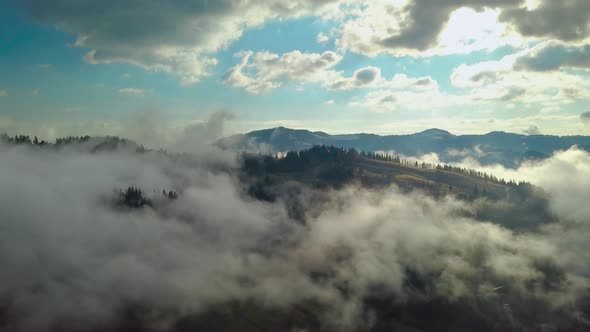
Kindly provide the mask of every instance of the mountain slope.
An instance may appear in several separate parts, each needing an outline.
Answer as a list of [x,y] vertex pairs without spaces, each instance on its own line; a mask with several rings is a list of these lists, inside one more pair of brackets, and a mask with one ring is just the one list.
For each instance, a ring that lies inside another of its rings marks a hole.
[[575,144],[586,150],[590,145],[590,136],[569,136],[523,135],[496,131],[483,135],[455,135],[440,129],[431,129],[418,133],[407,135],[393,135],[383,136],[372,134],[356,134],[332,135],[322,132],[315,132],[280,127],[255,131],[245,134],[236,135],[221,139],[218,143],[221,147],[242,151],[282,152],[305,149],[317,145],[331,145],[339,147],[368,151],[385,151],[407,156],[420,156],[432,153],[436,153],[442,162],[448,163],[459,161],[467,157],[471,157],[483,164],[501,164],[507,167],[515,167],[524,160],[535,159],[544,159],[556,151],[572,148]]

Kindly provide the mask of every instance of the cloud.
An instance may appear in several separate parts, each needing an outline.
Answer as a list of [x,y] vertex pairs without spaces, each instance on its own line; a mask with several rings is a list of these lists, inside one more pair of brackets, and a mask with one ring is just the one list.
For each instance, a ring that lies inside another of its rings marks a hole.
[[562,69],[577,69],[590,70],[590,45],[587,44],[578,46],[569,46],[563,43],[552,41],[548,41],[540,44],[534,47],[528,52],[517,58],[514,65],[514,70],[545,71],[554,71]]
[[[283,203],[259,202],[246,195],[237,178],[196,163],[191,158],[171,157],[159,153],[129,154],[120,151],[92,154],[81,151],[32,150],[1,146],[3,158],[0,195],[1,224],[0,260],[6,268],[0,271],[0,293],[10,306],[6,329],[19,331],[47,331],[72,321],[83,330],[105,326],[136,305],[149,310],[140,310],[136,318],[148,327],[174,324],[176,318],[204,311],[212,305],[238,301],[280,308],[313,301],[315,314],[327,330],[351,331],[372,321],[364,313],[379,309],[371,306],[371,300],[386,300],[399,307],[442,302],[469,308],[475,302],[478,315],[489,317],[495,313],[495,323],[529,327],[533,324],[559,324],[558,312],[576,312],[588,286],[587,222],[590,212],[585,203],[590,184],[589,154],[579,150],[565,151],[540,164],[531,164],[518,170],[523,178],[531,177],[550,194],[552,208],[562,220],[536,230],[513,231],[506,227],[475,218],[477,205],[450,197],[436,199],[417,192],[405,193],[392,186],[381,191],[353,187],[325,191],[280,183],[278,193],[296,192],[307,222],[303,225],[289,218]],[[119,210],[108,203],[114,188],[139,185],[148,195],[170,187],[182,193],[177,201],[154,200],[158,208],[133,211]],[[465,315],[464,311],[446,310],[451,320]]]
[[172,122],[166,114],[154,108],[148,108],[135,114],[133,121],[125,130],[125,134],[131,138],[148,146],[158,149],[163,149],[175,153],[188,153],[200,156],[203,160],[207,160],[219,165],[230,165],[233,167],[236,161],[235,155],[228,151],[222,151],[214,147],[212,144],[226,133],[224,131],[227,121],[234,119],[235,115],[231,112],[227,110],[222,110],[210,113],[205,120],[184,121],[179,125]]
[[118,90],[119,93],[122,94],[130,96],[141,97],[142,97],[145,95],[145,91],[143,89],[135,88],[123,88]]
[[532,125],[523,131],[523,132],[528,135],[540,135],[541,133],[540,129],[536,125]]
[[86,1],[72,3],[68,0],[54,1],[51,6],[41,0],[26,0],[23,5],[31,16],[36,20],[77,36],[74,46],[89,49],[84,58],[88,63],[95,64],[125,63],[135,65],[151,71],[163,72],[178,76],[183,84],[192,84],[198,82],[211,73],[211,68],[218,63],[215,53],[225,48],[240,37],[245,29],[257,26],[274,19],[298,17],[309,14],[321,15],[326,10],[337,5],[337,1],[325,0],[319,1],[303,0],[283,1],[271,0],[248,2],[228,0],[218,1],[177,1],[162,3],[158,1],[147,1],[140,6],[130,3],[122,4],[118,1],[108,0],[97,3]]
[[[348,10],[346,17],[335,31],[336,45],[340,48],[371,56],[386,54],[398,56],[428,57],[439,55],[460,54],[483,50],[493,50],[503,46],[522,47],[530,40],[553,39],[567,43],[579,42],[590,37],[590,21],[584,13],[588,11],[590,5],[584,0],[562,1],[544,1],[504,0],[485,1],[475,0],[446,0],[442,1],[424,0],[405,1],[371,1]],[[572,18],[564,22],[563,17]]]
[[[240,266],[239,255],[233,255],[250,244],[242,240],[259,238],[270,225],[271,215],[267,218],[261,205],[243,202],[226,176],[210,176],[195,169],[173,166],[173,162],[154,155],[138,158],[119,154],[101,155],[61,153],[53,156],[43,153],[36,155],[2,148],[7,167],[1,178],[8,188],[0,193],[2,210],[2,225],[11,229],[12,241],[3,236],[0,260],[12,269],[0,271],[2,297],[9,296],[12,301],[11,308],[18,312],[17,326],[2,326],[13,331],[47,331],[59,320],[72,320],[87,324],[95,321],[108,323],[126,303],[141,303],[163,309],[189,307],[196,309],[208,302],[224,297],[236,291],[228,288],[220,292],[212,276],[228,267],[227,272]],[[193,215],[198,209],[201,221],[195,224],[179,215],[159,215],[149,211],[131,213],[110,209],[105,199],[112,196],[115,188],[141,184],[146,193],[161,192],[162,188],[179,190],[183,178],[196,184],[187,187],[177,207],[169,207],[182,214]],[[31,162],[47,161],[44,176],[39,168],[29,181],[23,182],[24,173],[15,169],[18,162]],[[9,209],[9,191],[15,190],[13,199],[34,199],[40,210]],[[216,244],[215,233],[226,227],[221,240]],[[30,236],[36,237],[36,244],[20,241]],[[218,205],[222,202],[236,210],[227,210]],[[166,174],[169,170],[177,175],[176,180]],[[209,209],[222,215],[206,215]],[[65,186],[66,182],[74,184],[78,189]],[[89,177],[93,163],[97,170]],[[40,292],[29,292],[30,287],[36,288]],[[32,235],[38,231],[44,234],[39,237]],[[69,180],[58,184],[67,175]],[[240,217],[233,214],[240,210]],[[43,189],[33,191],[36,186]]]
[[38,95],[40,92],[40,90],[38,89],[34,89],[31,91],[32,95]]
[[[467,53],[480,50],[492,50],[504,45],[519,46],[522,42],[518,35],[509,31],[508,26],[499,22],[500,10],[495,8],[515,3],[504,0],[483,2],[479,1],[442,1],[419,0],[415,1],[372,1],[351,12],[350,19],[345,20],[337,29],[336,45],[341,48],[370,56],[381,54],[389,54],[396,56],[431,57],[429,56]],[[469,29],[463,28],[469,25]]]
[[444,108],[459,104],[464,104],[470,101],[460,96],[445,93],[440,90],[437,82],[428,76],[424,77],[412,78],[402,74],[396,74],[389,80],[383,80],[377,84],[373,90],[368,92],[365,96],[351,102],[351,106],[358,106],[370,109],[376,112],[390,112],[402,109],[421,110],[428,109],[432,109],[433,107]]
[[430,0],[416,0],[409,3],[405,9],[409,14],[400,24],[402,27],[398,34],[389,36],[378,42],[385,47],[396,47],[412,49],[423,51],[434,46],[439,35],[448,21],[452,12],[464,6],[468,6],[475,9],[482,9],[486,6],[489,7],[514,3],[514,1],[500,0],[488,1],[483,4],[479,1],[462,1],[450,0],[434,2]]
[[524,163],[516,169],[509,169],[499,165],[482,165],[472,158],[467,158],[455,165],[468,168],[476,169],[493,174],[501,178],[532,182],[545,190],[551,196],[552,209],[563,219],[582,223],[590,217],[590,209],[584,207],[580,197],[590,194],[590,178],[586,175],[590,173],[590,153],[575,147],[565,151],[558,151],[550,158],[539,161],[529,161]]
[[325,34],[323,33],[319,33],[316,38],[316,42],[323,45],[327,43],[329,41],[329,37]]
[[589,112],[585,112],[580,114],[580,120],[585,124],[590,124],[590,110]]
[[[349,77],[334,68],[343,58],[336,53],[328,51],[321,53],[303,53],[295,51],[280,55],[268,52],[260,52],[256,53],[249,51],[236,54],[241,59],[240,63],[229,69],[224,76],[224,82],[230,86],[243,88],[251,93],[257,94],[279,88],[287,82],[296,82],[299,88],[302,84],[311,83],[316,83],[329,90],[345,90],[366,89],[370,90],[364,96],[352,101],[350,105],[369,109],[378,112],[390,112],[401,108],[408,109],[426,109],[434,107],[446,108],[453,105],[474,103],[468,98],[441,92],[437,82],[429,76],[414,78],[409,77],[403,74],[396,74],[390,80],[382,77],[380,68],[370,66],[358,69]],[[504,99],[513,99],[524,93],[519,90],[511,90],[504,93]]]
[[[525,36],[553,38],[563,41],[575,41],[582,40],[590,36],[590,18],[584,14],[590,10],[590,2],[583,0],[572,0],[570,1],[538,1],[538,6],[532,9],[525,6],[513,7],[508,7],[503,9],[500,19],[512,24],[518,29],[519,33]],[[569,18],[566,20],[562,19],[565,17]]]
[[163,5],[156,1],[149,1],[138,8],[130,4],[123,5],[113,0],[103,1],[99,4],[91,4],[86,1],[73,4],[67,0],[60,0],[50,7],[42,0],[26,0],[23,5],[31,16],[36,20],[77,36],[74,46],[89,50],[83,58],[91,64],[125,63],[135,65],[151,71],[163,72],[178,76],[183,84],[193,84],[210,75],[218,60],[215,55],[240,38],[244,31],[273,20],[298,18],[306,16],[320,17],[337,24],[329,34],[321,33],[315,38],[321,45],[333,38],[338,49],[373,56],[380,54],[399,56],[427,57],[495,49],[506,45],[519,47],[525,45],[529,39],[549,38],[568,43],[585,40],[589,34],[589,21],[585,14],[589,6],[585,0],[559,1],[540,1],[538,6],[532,6],[533,1],[517,0],[419,0],[373,1],[349,0],[292,0],[288,1],[266,0],[254,3],[230,0],[211,2],[173,2]]
[[241,62],[227,71],[224,76],[224,82],[230,86],[243,88],[252,93],[256,94],[279,88],[285,81],[314,82],[323,82],[331,77],[339,74],[331,69],[342,60],[342,56],[330,51],[319,53],[303,53],[299,51],[294,51],[280,55],[268,52],[260,52],[254,53],[249,51],[236,54],[236,56],[241,57]]
[[6,90],[0,89],[0,97],[3,97],[8,96],[8,91]]
[[[482,62],[468,65],[464,64],[454,69],[450,78],[453,85],[460,88],[468,89],[470,99],[490,102],[525,101],[529,104],[536,103],[547,109],[559,107],[577,100],[581,100],[590,96],[585,88],[590,87],[590,80],[586,77],[558,68],[568,69],[584,65],[582,57],[575,58],[581,54],[573,48],[559,56],[548,56],[546,50],[555,48],[556,43],[548,42],[506,56],[499,60]],[[561,50],[561,45],[556,48]]]
[[[333,82],[328,84],[326,88],[336,90],[348,90],[366,87],[374,86],[381,81],[381,72],[380,68],[374,67],[367,67],[356,70],[350,78],[345,77],[335,78],[337,79],[332,78]],[[333,78],[337,75],[332,75]]]
[[256,53],[249,51],[236,54],[237,57],[241,57],[240,63],[229,69],[224,76],[224,82],[230,86],[243,88],[251,93],[257,94],[279,88],[286,82],[296,82],[298,91],[303,84],[310,83],[316,83],[329,90],[374,89],[383,94],[383,90],[400,90],[407,89],[411,91],[419,91],[438,90],[438,83],[430,77],[410,78],[402,74],[397,74],[389,80],[382,77],[380,68],[370,66],[358,69],[349,78],[341,71],[333,69],[342,59],[342,55],[329,51],[321,53],[303,53],[295,51],[280,55],[268,52],[260,52]]

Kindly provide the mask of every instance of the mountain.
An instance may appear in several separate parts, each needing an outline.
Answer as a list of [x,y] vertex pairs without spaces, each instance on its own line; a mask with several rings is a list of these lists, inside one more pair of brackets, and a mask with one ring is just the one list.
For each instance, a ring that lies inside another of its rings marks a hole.
[[436,153],[442,162],[447,163],[460,161],[468,157],[472,158],[485,165],[494,164],[501,164],[507,167],[515,167],[525,160],[546,158],[556,151],[570,148],[575,145],[587,150],[590,148],[590,136],[569,136],[525,135],[496,131],[483,135],[454,135],[445,130],[437,129],[429,129],[418,133],[406,135],[390,135],[384,136],[363,133],[357,134],[332,135],[322,132],[316,132],[279,127],[230,136],[218,141],[218,145],[225,148],[242,151],[282,152],[305,149],[318,145],[331,145],[339,147],[368,151],[379,151],[390,152],[404,156],[422,156],[427,154]]

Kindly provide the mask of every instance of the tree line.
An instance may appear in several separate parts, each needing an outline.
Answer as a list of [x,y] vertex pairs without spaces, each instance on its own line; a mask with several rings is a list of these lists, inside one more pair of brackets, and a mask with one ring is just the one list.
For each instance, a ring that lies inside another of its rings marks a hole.
[[343,163],[355,160],[364,159],[376,160],[425,170],[442,171],[457,173],[473,177],[477,177],[489,182],[505,185],[516,186],[528,184],[527,182],[502,179],[486,172],[443,164],[436,164],[408,160],[395,155],[373,152],[359,151],[353,148],[344,148],[332,146],[319,145],[311,148],[298,151],[291,151],[284,154],[264,155],[242,154],[243,168],[247,173],[254,174],[259,174],[265,172],[273,173],[292,172],[302,172],[307,168],[323,164],[332,164]]
[[360,151],[360,156],[370,159],[394,163],[411,167],[423,169],[427,169],[437,171],[444,171],[462,174],[483,179],[490,182],[506,185],[516,186],[529,184],[528,182],[522,181],[517,182],[513,180],[506,181],[505,179],[496,177],[492,174],[476,170],[444,164],[437,164],[415,161],[413,162],[407,159],[403,159],[398,156],[383,153],[373,152],[368,152]]
[[[36,135],[32,138],[28,135],[20,135],[10,136],[3,132],[0,136],[0,143],[19,145],[60,148],[69,145],[82,144],[91,141],[92,137],[87,135],[81,136],[77,136],[57,137],[53,143],[45,140],[39,140]],[[96,140],[96,145],[92,146],[91,152],[115,150],[119,147],[135,143],[127,139],[116,136],[106,136]],[[152,150],[147,149],[142,145],[137,145],[136,152],[143,153],[148,152]]]
[[[116,202],[117,206],[123,206],[131,208],[153,207],[154,203],[153,199],[147,196],[146,193],[139,188],[131,186],[124,190],[120,189],[118,192],[118,196]],[[167,200],[175,200],[179,198],[178,192],[171,190],[167,192],[164,188],[161,193],[161,198]]]

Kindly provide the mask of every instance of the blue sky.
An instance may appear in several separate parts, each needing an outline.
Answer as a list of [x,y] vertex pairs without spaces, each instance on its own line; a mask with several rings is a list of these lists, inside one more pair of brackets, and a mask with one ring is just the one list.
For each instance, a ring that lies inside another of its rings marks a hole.
[[[379,1],[329,0],[320,5],[311,0],[265,1],[244,7],[242,2],[227,0],[212,5],[204,1],[178,1],[158,7],[158,1],[146,1],[134,8],[132,3],[78,1],[76,5],[60,0],[49,6],[41,0],[2,1],[0,9],[0,128],[12,134],[22,132],[51,138],[64,135],[99,134],[131,135],[139,115],[156,112],[171,132],[207,118],[213,111],[226,110],[235,115],[226,130],[231,133],[278,126],[323,130],[332,133],[371,132],[383,134],[406,133],[437,127],[456,133],[481,133],[494,130],[565,135],[590,133],[590,128],[581,115],[589,110],[590,65],[589,20],[575,16],[587,6],[583,0],[575,1],[570,20],[556,19],[552,13],[565,9],[548,1],[524,1],[519,5],[505,6],[502,1],[491,1],[488,7],[446,0],[448,13],[428,19],[428,1]],[[522,27],[528,16],[545,16],[550,24]]]

